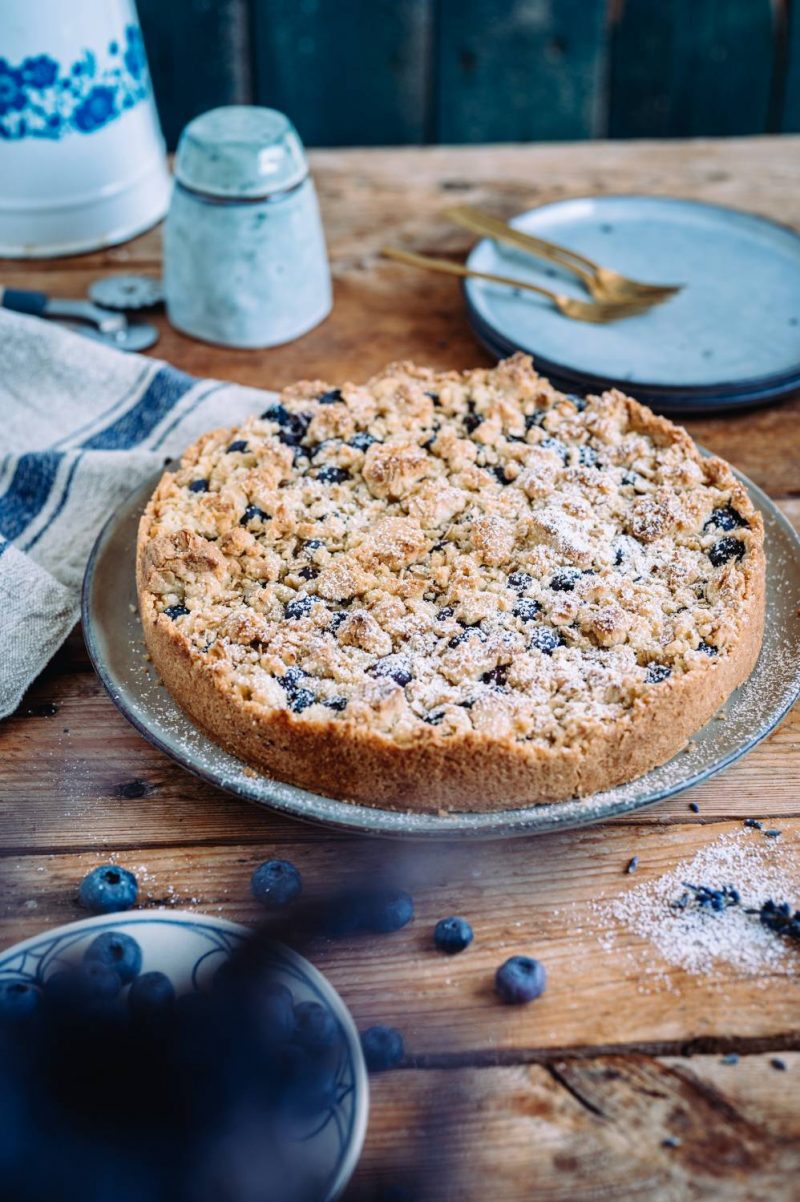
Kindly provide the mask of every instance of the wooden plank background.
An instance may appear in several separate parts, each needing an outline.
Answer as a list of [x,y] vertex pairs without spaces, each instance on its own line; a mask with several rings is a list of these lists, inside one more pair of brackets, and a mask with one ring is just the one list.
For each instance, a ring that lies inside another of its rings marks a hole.
[[287,111],[307,145],[322,146],[523,141],[751,134],[800,130],[800,3],[796,0],[168,0],[137,0],[162,121],[171,148],[189,118],[219,104],[258,102]]
[[784,48],[785,60],[779,76],[782,86],[779,98],[780,130],[784,132],[800,132],[800,4],[793,3],[791,12],[787,14],[788,19],[784,37]]
[[356,137],[361,145],[416,143],[428,140],[428,107],[433,11],[427,0],[348,0],[299,3],[295,0],[253,0],[253,37],[256,101],[286,112],[293,117],[305,142],[311,145],[345,145]]
[[590,138],[602,131],[604,120],[606,41],[606,0],[513,0],[498,5],[494,0],[442,0],[436,47],[435,129],[437,142],[462,143]]
[[745,0],[673,0],[659,5],[646,0],[623,0],[614,23],[612,43],[609,133],[615,137],[630,137],[758,134],[768,130],[778,37],[774,4]]
[[174,147],[184,125],[199,113],[219,105],[249,102],[252,96],[251,57],[248,0],[139,0],[138,7],[163,130],[170,147]]

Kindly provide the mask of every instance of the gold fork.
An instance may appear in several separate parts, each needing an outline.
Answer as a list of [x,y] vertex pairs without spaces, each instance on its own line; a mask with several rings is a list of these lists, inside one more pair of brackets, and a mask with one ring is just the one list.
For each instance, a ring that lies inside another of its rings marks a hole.
[[682,286],[649,284],[630,279],[611,269],[597,263],[578,252],[523,232],[492,216],[470,206],[457,206],[447,210],[444,215],[455,223],[472,232],[507,243],[560,266],[576,275],[595,299],[601,301],[641,301],[655,304],[665,300],[681,290]]
[[470,269],[458,263],[385,246],[381,252],[384,256],[407,265],[466,278],[477,278],[532,292],[547,298],[566,316],[576,320],[594,323],[605,323],[640,314],[654,304],[653,299],[623,302],[585,302],[518,279]]

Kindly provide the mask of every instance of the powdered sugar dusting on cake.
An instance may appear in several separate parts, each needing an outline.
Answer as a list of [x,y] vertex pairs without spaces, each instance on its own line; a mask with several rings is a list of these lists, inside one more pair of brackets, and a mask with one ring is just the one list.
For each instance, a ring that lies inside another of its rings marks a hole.
[[662,421],[651,434],[640,427],[637,406],[615,391],[585,401],[560,393],[535,373],[528,358],[519,355],[492,370],[443,374],[396,364],[364,386],[344,385],[334,392],[317,382],[293,387],[263,413],[235,430],[211,432],[188,450],[177,472],[164,478],[150,507],[151,536],[143,554],[143,580],[160,622],[189,643],[196,671],[228,675],[231,693],[270,710],[288,709],[303,723],[365,725],[400,744],[477,732],[542,748],[569,746],[618,721],[672,677],[711,674],[740,641],[748,603],[747,572],[761,542],[759,521],[728,468],[716,460],[706,469],[687,435]]

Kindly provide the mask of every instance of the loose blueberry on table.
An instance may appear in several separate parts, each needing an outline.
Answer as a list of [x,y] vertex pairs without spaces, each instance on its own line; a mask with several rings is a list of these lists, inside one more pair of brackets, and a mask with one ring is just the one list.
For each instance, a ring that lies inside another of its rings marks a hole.
[[135,905],[138,894],[138,888],[135,876],[129,870],[113,865],[103,865],[94,869],[83,878],[79,888],[79,902],[85,908],[97,914],[111,913],[130,909]]
[[495,990],[501,999],[508,1004],[524,1004],[536,999],[543,993],[546,985],[546,973],[544,967],[538,960],[525,956],[517,955],[510,958],[497,970],[495,978]]
[[456,954],[468,947],[473,940],[473,931],[471,925],[463,918],[454,916],[439,920],[434,929],[434,941],[437,948],[447,954]]
[[411,921],[414,915],[414,905],[411,896],[406,892],[399,890],[384,890],[366,896],[363,914],[364,929],[378,933],[387,933],[401,929]]
[[326,917],[326,934],[336,938],[365,933],[384,934],[398,930],[407,925],[414,916],[413,899],[405,891],[387,890],[356,890],[346,892],[333,899],[328,907]]
[[382,1025],[378,1025],[370,1028],[361,1033],[361,1043],[367,1068],[372,1072],[378,1072],[385,1071],[394,1067],[403,1059],[404,1051],[403,1035],[397,1029]]
[[269,860],[258,866],[252,874],[251,883],[251,890],[253,897],[269,909],[280,909],[290,904],[298,898],[302,891],[302,878],[298,870],[291,862],[284,860]]

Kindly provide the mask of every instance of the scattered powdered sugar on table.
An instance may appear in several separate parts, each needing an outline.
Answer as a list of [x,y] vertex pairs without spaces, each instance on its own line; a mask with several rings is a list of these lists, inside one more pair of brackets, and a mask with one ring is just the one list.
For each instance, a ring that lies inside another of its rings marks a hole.
[[[692,974],[706,974],[723,964],[742,974],[759,975],[777,972],[786,975],[800,975],[800,949],[793,940],[786,939],[762,925],[757,914],[746,913],[751,908],[757,911],[767,899],[800,904],[800,866],[796,839],[766,839],[754,830],[728,832],[659,878],[637,885],[615,898],[597,903],[592,907],[601,924],[601,943],[606,951],[615,950],[620,927],[648,941],[666,962]],[[741,903],[716,911],[690,903],[683,910],[673,905],[686,891],[686,883],[718,889],[732,885],[741,895]]]

